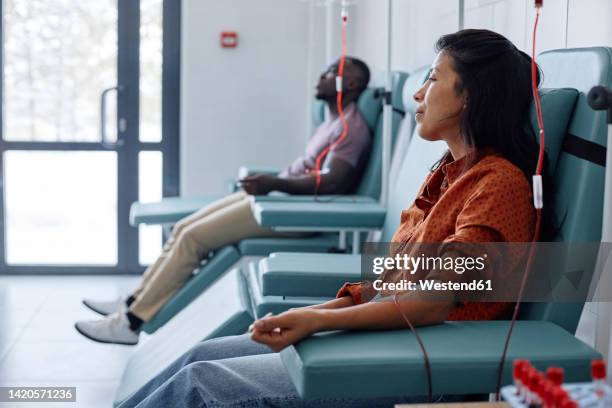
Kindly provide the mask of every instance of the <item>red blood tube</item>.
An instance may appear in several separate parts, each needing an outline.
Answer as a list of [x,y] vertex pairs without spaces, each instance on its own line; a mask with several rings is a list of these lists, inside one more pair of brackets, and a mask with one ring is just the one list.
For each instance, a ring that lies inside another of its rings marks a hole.
[[591,371],[593,382],[594,389],[597,396],[601,400],[604,396],[605,391],[606,369],[606,365],[604,360],[593,360],[591,364]]
[[554,407],[560,407],[564,402],[565,401],[569,399],[569,396],[567,392],[562,388],[558,386],[557,386],[555,390],[553,391],[553,395],[551,399]]
[[524,383],[525,377],[525,371],[529,364],[528,360],[520,359],[516,359],[513,363],[513,379],[516,389],[516,395],[523,397],[524,395],[525,381]]
[[564,380],[564,372],[563,368],[557,367],[549,367],[546,372],[546,377],[556,385],[562,385]]

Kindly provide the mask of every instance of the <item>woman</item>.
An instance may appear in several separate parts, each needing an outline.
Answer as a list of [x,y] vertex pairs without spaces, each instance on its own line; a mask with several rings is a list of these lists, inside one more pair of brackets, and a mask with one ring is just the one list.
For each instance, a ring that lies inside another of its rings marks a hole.
[[[428,78],[413,98],[419,103],[416,115],[417,131],[425,140],[444,140],[448,146],[448,152],[428,177],[412,206],[402,213],[401,223],[393,239],[394,243],[528,242],[532,240],[535,227],[535,211],[532,206],[529,180],[536,164],[538,148],[533,137],[524,131],[532,100],[530,78],[531,59],[501,35],[485,30],[464,30],[440,38],[437,43],[437,55]],[[460,320],[493,319],[505,317],[513,305],[505,303],[457,303],[452,299],[433,302],[411,298],[410,293],[404,295],[400,314],[394,302],[369,301],[373,294],[368,284],[348,284],[341,289],[337,299],[315,307],[295,309],[254,322],[252,334],[205,341],[187,353],[122,405],[122,407],[203,406],[351,406],[390,406],[407,398],[374,399],[348,399],[301,401],[277,353],[273,353],[316,332],[330,330],[379,330],[405,328],[403,314],[416,326],[437,324],[449,319]]]

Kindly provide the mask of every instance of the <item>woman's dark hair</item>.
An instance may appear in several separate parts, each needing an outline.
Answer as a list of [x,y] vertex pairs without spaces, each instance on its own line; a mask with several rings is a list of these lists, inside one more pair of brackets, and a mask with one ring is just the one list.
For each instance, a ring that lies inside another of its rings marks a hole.
[[[459,77],[456,90],[459,95],[466,95],[466,104],[461,124],[461,134],[466,144],[474,148],[478,152],[485,148],[491,148],[521,169],[530,183],[535,172],[539,151],[539,147],[529,122],[530,112],[533,101],[531,78],[531,57],[514,46],[511,41],[499,34],[488,30],[467,29],[443,36],[436,42],[436,52],[442,52],[451,58],[452,67]],[[543,219],[541,240],[548,240],[553,238],[554,233],[552,213],[544,202]],[[542,175],[546,202],[550,197],[552,186],[545,159]],[[538,69],[536,82],[540,83],[540,73]]]

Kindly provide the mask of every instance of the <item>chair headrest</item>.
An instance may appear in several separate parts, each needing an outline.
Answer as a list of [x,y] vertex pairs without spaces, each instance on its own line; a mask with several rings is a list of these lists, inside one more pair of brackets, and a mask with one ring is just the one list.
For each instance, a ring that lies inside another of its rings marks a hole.
[[[559,155],[561,151],[564,139],[568,131],[569,124],[578,94],[577,90],[569,88],[563,88],[559,89],[540,89],[540,97],[546,137],[545,144],[546,153],[549,160],[549,173],[554,174]],[[531,108],[531,126],[534,134],[539,143],[537,117],[535,105]]]
[[404,110],[403,95],[403,90],[406,82],[410,75],[404,72],[397,71],[392,73],[392,105],[394,109],[402,111]]
[[325,102],[317,99],[314,99],[312,103],[311,114],[312,112],[312,122],[315,127],[317,127],[322,124],[325,119]]
[[402,94],[403,106],[406,114],[412,117],[416,114],[417,103],[414,101],[413,96],[422,85],[425,80],[430,68],[427,66],[418,69],[411,73],[407,80],[405,82]]
[[[358,108],[371,132],[374,132],[376,125],[382,106],[382,102],[379,96],[380,94],[380,89],[378,88],[368,87],[360,96],[358,102]],[[314,125],[318,126],[324,122],[325,118],[325,113],[326,103],[323,101],[314,99],[312,110],[312,120]]]
[[[381,166],[381,156],[383,133],[383,115],[379,114],[375,131],[373,133],[373,142],[368,163],[362,177],[357,193],[361,195],[367,195],[373,198],[378,199],[380,195],[381,185],[381,175],[382,171]],[[392,103],[396,100],[401,100],[400,95],[404,83],[408,75],[401,72],[394,72],[392,76]],[[401,114],[394,112],[392,116],[391,125],[391,152],[396,148],[396,146],[399,124],[401,121]],[[382,88],[376,89],[379,99],[382,103]],[[401,110],[401,105],[393,107]]]
[[580,92],[569,130],[571,134],[595,143],[605,146],[607,142],[606,137],[605,127],[605,111],[594,112],[589,106],[586,100],[586,96],[592,87],[596,85],[612,86],[612,48],[606,47],[592,47],[588,48],[563,49],[544,52],[538,58],[538,62],[544,72],[542,86],[549,88],[559,88],[572,87]]
[[377,88],[368,87],[360,96],[358,102],[358,108],[371,132],[374,132],[378,118],[382,108],[382,101],[379,96],[380,92]]

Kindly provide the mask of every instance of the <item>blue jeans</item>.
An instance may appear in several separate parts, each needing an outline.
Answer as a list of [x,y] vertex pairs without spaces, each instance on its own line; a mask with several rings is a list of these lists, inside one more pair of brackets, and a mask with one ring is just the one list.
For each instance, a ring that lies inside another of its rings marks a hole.
[[278,354],[267,347],[251,340],[249,335],[241,335],[204,341],[185,354],[123,403],[119,408],[144,407],[166,408],[181,407],[281,407],[392,407],[397,403],[426,402],[426,398],[385,398],[381,399],[349,398],[304,400],[299,397]]

